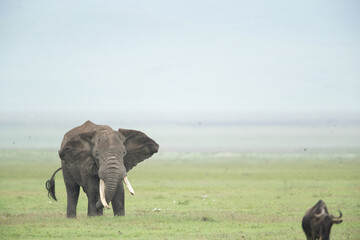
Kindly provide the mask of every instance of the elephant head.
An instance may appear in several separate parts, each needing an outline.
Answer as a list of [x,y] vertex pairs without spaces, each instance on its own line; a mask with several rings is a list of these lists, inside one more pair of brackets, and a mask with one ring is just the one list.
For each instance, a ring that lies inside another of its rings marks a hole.
[[112,130],[109,126],[101,125],[97,125],[89,121],[80,126],[71,130],[65,134],[59,153],[62,160],[66,162],[73,161],[82,161],[81,169],[86,169],[90,168],[93,173],[98,175],[100,179],[99,187],[100,199],[96,204],[97,207],[109,207],[108,203],[112,200],[119,183],[124,182],[131,194],[135,194],[127,177],[127,172],[129,171],[140,162],[150,157],[158,151],[159,145],[153,140],[140,131],[123,129],[116,131]]

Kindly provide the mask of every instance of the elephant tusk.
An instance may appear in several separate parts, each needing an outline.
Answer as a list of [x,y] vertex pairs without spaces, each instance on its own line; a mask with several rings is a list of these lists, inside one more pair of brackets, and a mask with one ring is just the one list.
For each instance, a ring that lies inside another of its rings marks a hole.
[[99,188],[100,192],[100,198],[101,202],[105,208],[110,209],[110,207],[107,203],[105,197],[105,184],[103,180],[101,178],[100,181]]
[[126,175],[123,180],[127,188],[132,195],[136,194],[135,193]]

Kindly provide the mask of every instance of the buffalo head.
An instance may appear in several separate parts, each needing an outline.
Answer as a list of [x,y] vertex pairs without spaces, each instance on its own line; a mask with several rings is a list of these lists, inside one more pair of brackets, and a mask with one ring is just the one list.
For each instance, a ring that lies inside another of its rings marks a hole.
[[343,221],[341,220],[342,214],[339,209],[340,217],[334,217],[333,215],[329,215],[326,205],[322,200],[319,200],[316,205],[306,211],[306,213],[302,221],[302,227],[308,240],[316,240],[314,239],[329,240],[330,238],[330,234],[331,228],[333,224],[339,224]]

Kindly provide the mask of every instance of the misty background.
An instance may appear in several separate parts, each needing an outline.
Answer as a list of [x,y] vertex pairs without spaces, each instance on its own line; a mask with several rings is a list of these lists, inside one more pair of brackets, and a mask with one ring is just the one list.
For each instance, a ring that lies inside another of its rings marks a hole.
[[44,1],[0,1],[0,148],[37,148],[58,149],[65,132],[87,120],[117,128],[131,128],[143,131],[159,143],[162,151],[200,151],[223,152],[293,151],[302,152],[316,150],[357,152],[360,146],[360,1],[228,1]]

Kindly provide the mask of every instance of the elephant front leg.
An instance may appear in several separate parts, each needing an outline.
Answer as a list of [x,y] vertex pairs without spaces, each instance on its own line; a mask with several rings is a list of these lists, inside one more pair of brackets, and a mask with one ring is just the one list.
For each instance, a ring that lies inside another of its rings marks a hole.
[[[96,208],[96,204],[97,200],[96,199],[98,198],[94,198],[90,200],[89,198],[88,205],[88,216],[102,216],[103,214],[103,208]],[[94,199],[95,199],[96,200],[92,200]]]
[[124,216],[125,214],[125,200],[124,187],[122,182],[121,180],[118,184],[118,185],[113,198],[111,202],[112,204],[113,212],[115,216]]
[[98,208],[96,207],[96,203],[99,199],[99,179],[94,177],[94,178],[89,179],[87,187],[86,192],[88,199],[88,216],[99,216],[103,215],[103,208]]

